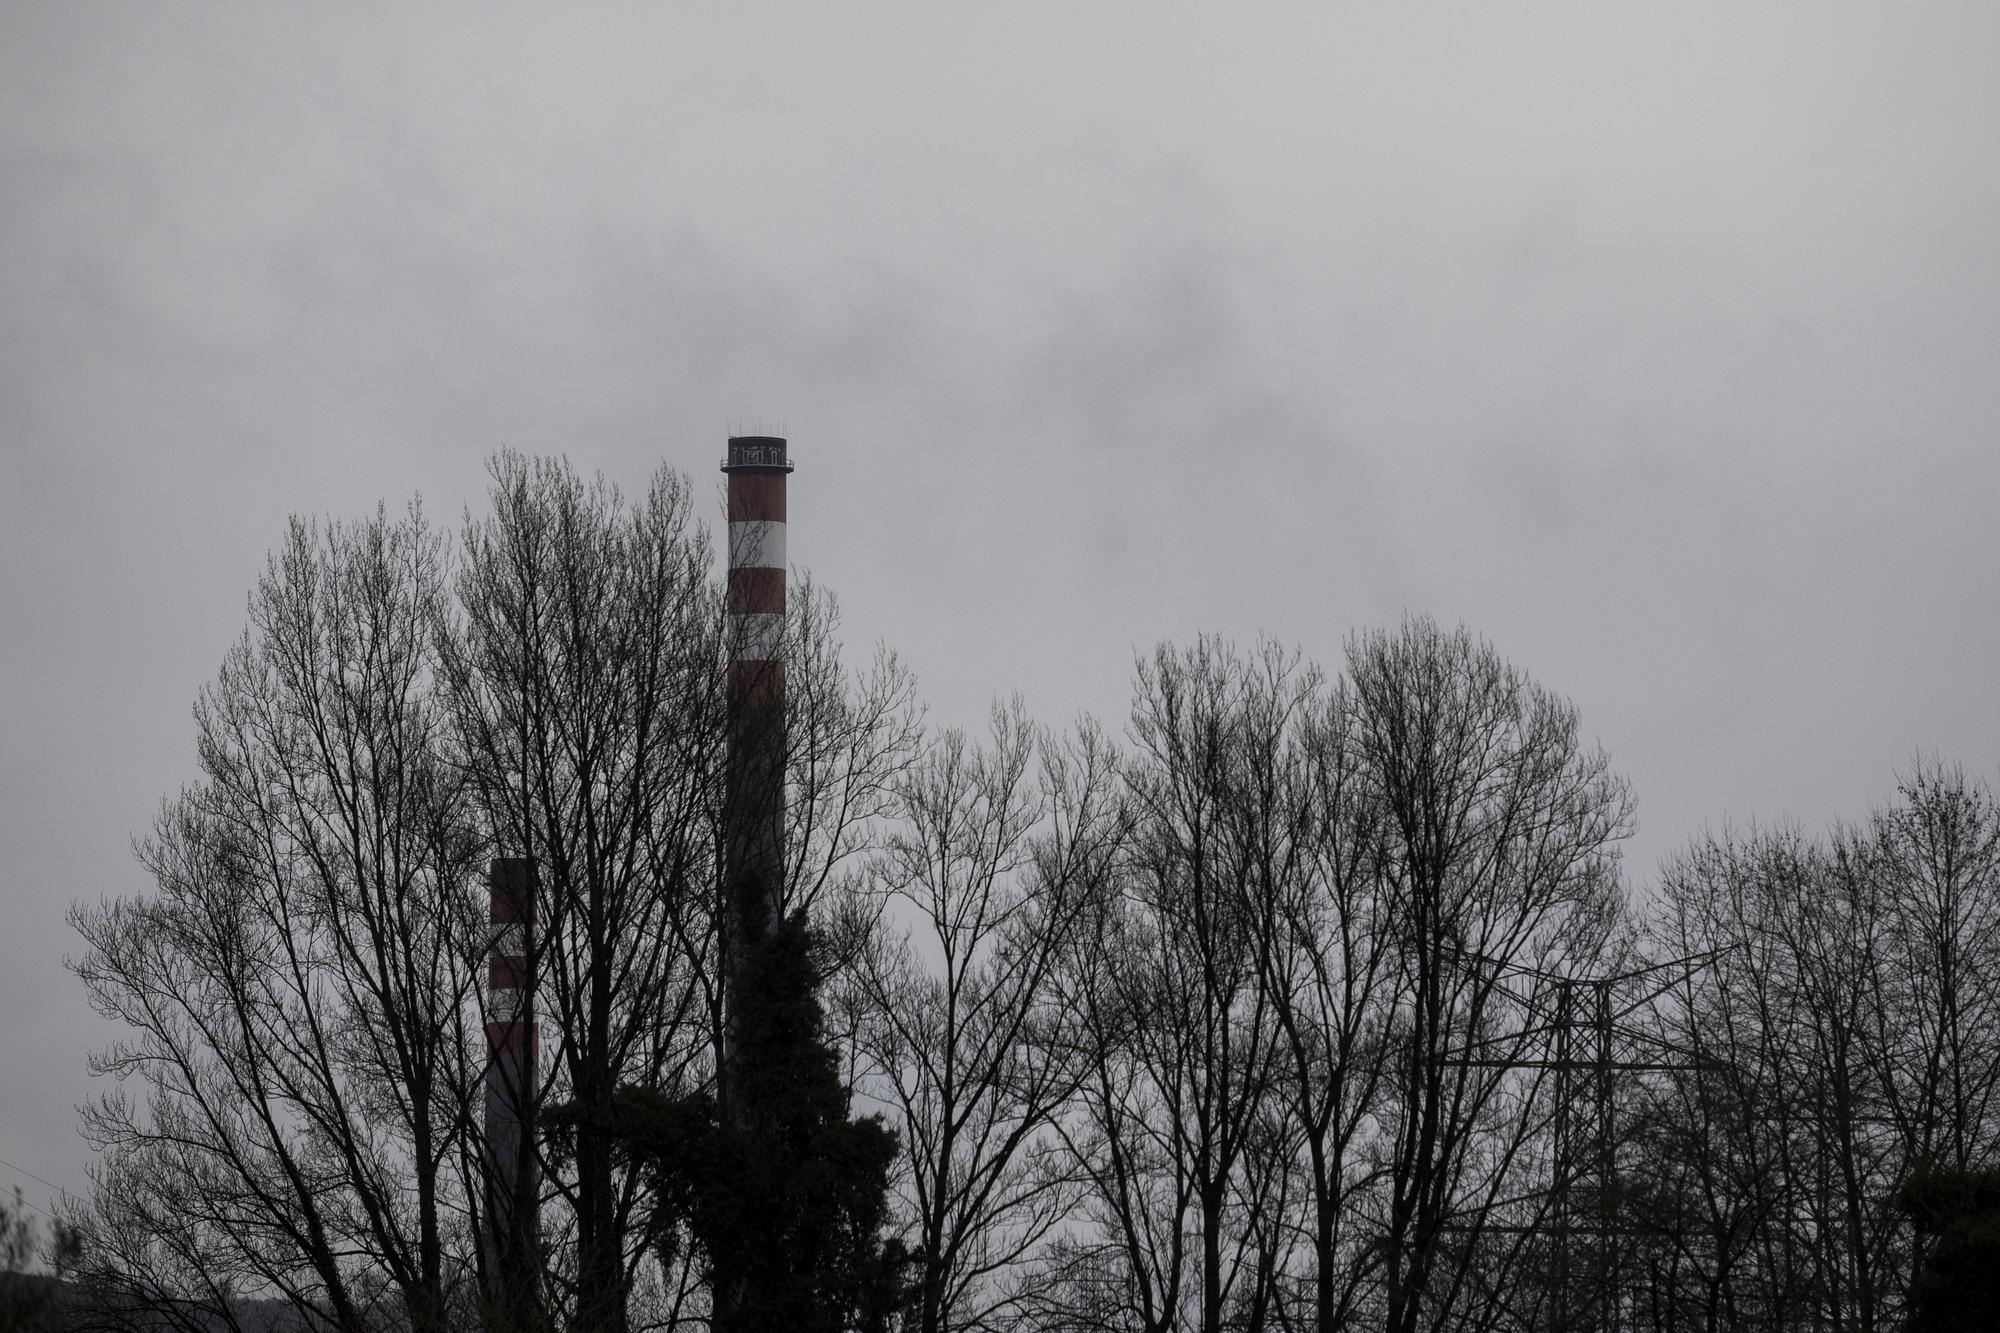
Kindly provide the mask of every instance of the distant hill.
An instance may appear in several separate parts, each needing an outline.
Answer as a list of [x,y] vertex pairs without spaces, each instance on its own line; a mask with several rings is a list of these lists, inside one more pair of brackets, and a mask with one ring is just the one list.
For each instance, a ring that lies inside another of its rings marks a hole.
[[72,1282],[61,1282],[47,1274],[0,1272],[0,1333],[176,1333],[309,1333],[311,1326],[287,1302],[239,1297],[229,1302],[229,1317],[185,1306],[178,1308],[152,1307],[126,1299],[107,1299]]

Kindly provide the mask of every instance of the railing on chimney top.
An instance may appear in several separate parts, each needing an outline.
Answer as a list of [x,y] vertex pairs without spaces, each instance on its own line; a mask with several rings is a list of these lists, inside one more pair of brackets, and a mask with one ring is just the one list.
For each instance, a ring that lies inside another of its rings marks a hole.
[[785,445],[747,444],[732,444],[729,453],[721,462],[721,468],[726,469],[732,467],[773,467],[790,469],[791,465]]

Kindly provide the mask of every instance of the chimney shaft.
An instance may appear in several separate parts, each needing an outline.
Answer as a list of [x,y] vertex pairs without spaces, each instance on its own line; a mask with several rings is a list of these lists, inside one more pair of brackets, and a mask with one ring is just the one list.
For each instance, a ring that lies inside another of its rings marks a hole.
[[725,788],[723,873],[740,930],[766,931],[776,922],[786,864],[783,833],[786,736],[783,650],[786,606],[786,485],[791,466],[784,437],[732,436],[722,469],[728,476],[729,561],[727,599],[729,649],[728,712],[729,751]]
[[488,1058],[485,1095],[487,1169],[484,1200],[492,1297],[499,1307],[494,1325],[527,1328],[526,1313],[534,1301],[537,1272],[539,1184],[534,1147],[533,1107],[537,1086],[537,1036],[531,982],[536,897],[534,863],[523,857],[492,861],[489,871],[488,1019],[485,1029]]

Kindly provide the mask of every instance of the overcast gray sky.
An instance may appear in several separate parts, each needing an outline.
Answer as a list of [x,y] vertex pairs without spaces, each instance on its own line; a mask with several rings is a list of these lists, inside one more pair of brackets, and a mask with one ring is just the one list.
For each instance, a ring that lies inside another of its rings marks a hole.
[[501,445],[561,453],[634,489],[662,459],[710,482],[730,424],[783,424],[793,440],[791,555],[841,594],[851,643],[893,642],[945,719],[978,722],[991,695],[1016,689],[1048,720],[1091,709],[1120,724],[1134,648],[1204,630],[1277,636],[1333,661],[1347,632],[1419,611],[1470,625],[1580,708],[1641,799],[1631,877],[1642,890],[1660,854],[1720,820],[1860,816],[1920,747],[1992,774],[2000,760],[2000,532],[1992,518],[2000,481],[2000,6],[1559,2],[1475,5],[644,5],[621,9],[17,4],[0,8],[0,562],[0,1159],[79,1188],[88,1154],[73,1132],[85,1049],[108,1038],[64,968],[69,901],[144,889],[127,842],[194,767],[189,704],[242,624],[245,594],[292,511],[355,515],[417,493],[446,521],[480,499],[485,456]]

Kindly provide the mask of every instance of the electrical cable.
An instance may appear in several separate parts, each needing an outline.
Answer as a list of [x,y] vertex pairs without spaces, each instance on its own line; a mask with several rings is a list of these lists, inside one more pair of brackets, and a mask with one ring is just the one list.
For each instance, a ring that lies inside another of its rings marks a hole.
[[[64,1198],[75,1198],[69,1191],[49,1180],[14,1164],[0,1157],[0,1164],[24,1177],[51,1188]],[[17,1194],[20,1203],[54,1221],[60,1220],[53,1213],[27,1199],[26,1194]]]

